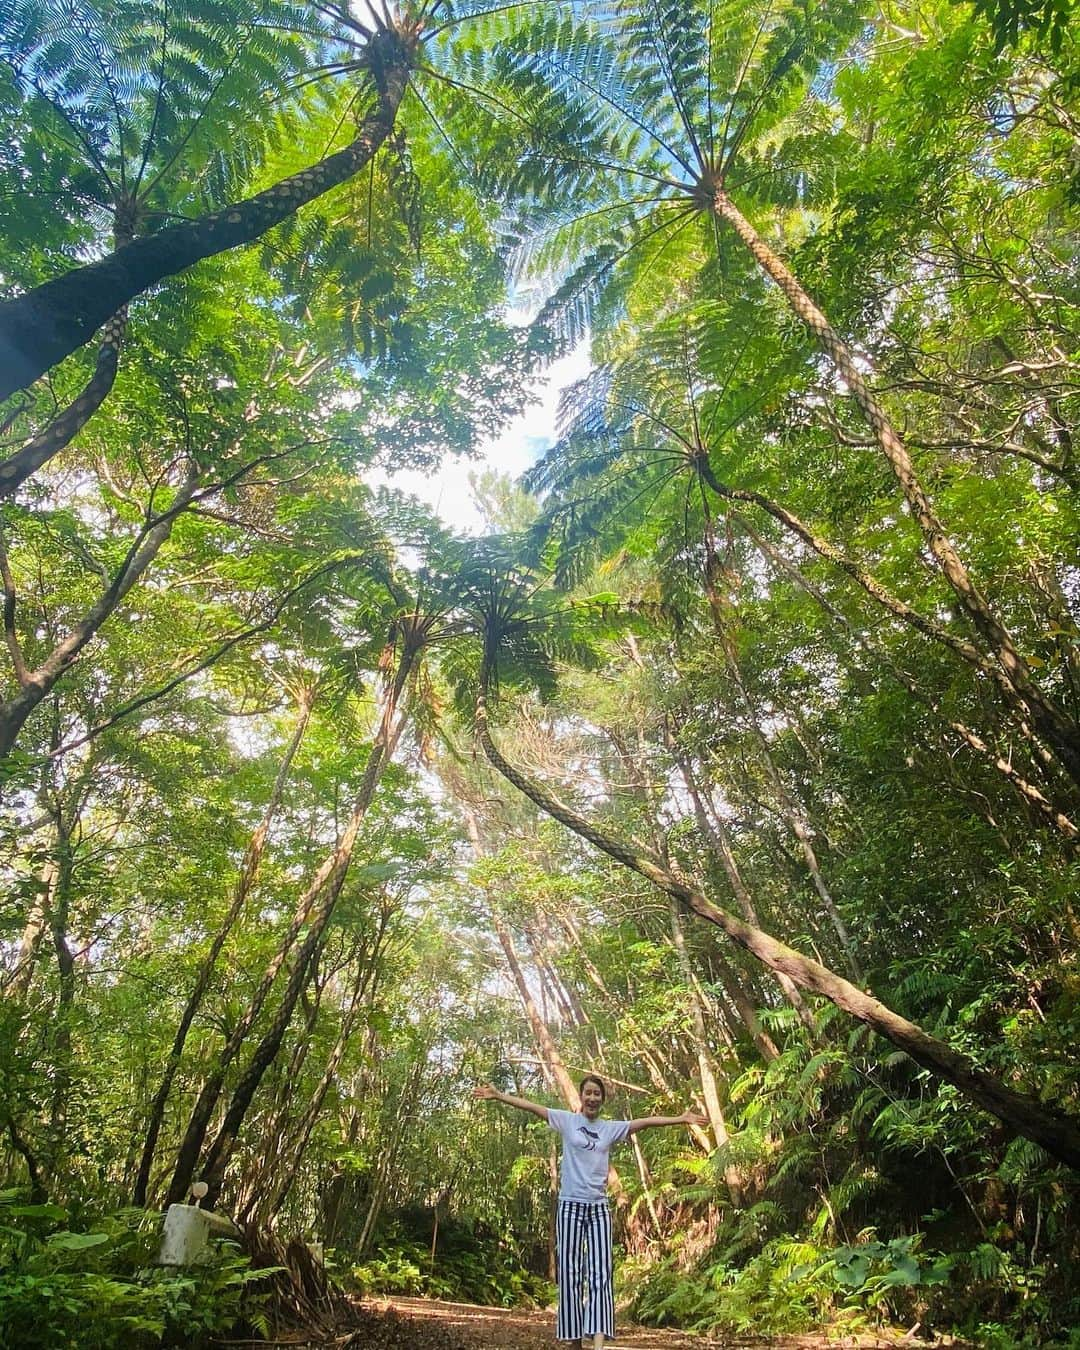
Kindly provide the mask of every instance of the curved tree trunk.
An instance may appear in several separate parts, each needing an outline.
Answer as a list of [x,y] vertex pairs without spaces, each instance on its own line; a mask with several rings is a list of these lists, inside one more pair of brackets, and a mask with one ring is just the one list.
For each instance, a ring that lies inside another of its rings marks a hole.
[[372,65],[377,68],[378,105],[348,147],[261,192],[207,216],[141,237],[97,262],[76,269],[0,305],[0,401],[29,384],[90,339],[100,327],[134,297],[201,260],[248,243],[335,186],[345,182],[366,166],[391,132],[409,77],[411,54],[409,38],[386,29],[373,38]]
[[0,500],[10,496],[34,473],[71,442],[111,392],[118,370],[120,350],[127,325],[127,305],[123,307],[106,322],[94,371],[80,394],[42,430],[0,464]]
[[712,903],[697,888],[675,874],[660,861],[593,825],[517,770],[502,755],[492,740],[486,717],[484,688],[477,701],[476,728],[482,747],[493,767],[545,812],[627,868],[634,870],[722,931],[770,969],[788,975],[801,989],[820,994],[879,1033],[932,1073],[953,1084],[970,1101],[989,1112],[1019,1134],[1041,1146],[1054,1157],[1080,1171],[1080,1123],[1043,1105],[1037,1098],[1014,1091],[962,1053],[924,1031],[842,977]]
[[[70,443],[106,399],[113,388],[118,370],[120,353],[128,324],[128,307],[124,303],[105,323],[94,371],[80,394],[41,431],[30,439],[15,453],[0,463],[0,500],[11,495],[39,468]],[[127,200],[114,214],[114,248],[118,250],[130,244],[134,236],[134,217],[137,206],[133,200]]]
[[916,471],[908,451],[867,382],[854,355],[779,256],[764,241],[719,184],[715,184],[710,205],[715,215],[733,229],[765,274],[778,286],[794,313],[815,336],[837,368],[871,428],[934,557],[960,605],[1029,714],[1032,723],[1074,782],[1080,785],[1080,728],[1035,682],[1012,637],[975,584],[936,514]]
[[132,1194],[132,1204],[139,1207],[145,1206],[151,1170],[168,1097],[181,1061],[188,1034],[207,991],[221,951],[255,884],[264,854],[270,827],[279,808],[288,774],[309,722],[313,701],[313,691],[306,687],[300,690],[298,720],[281,762],[264,815],[248,842],[234,887],[230,907],[201,964],[178,1025],[163,1075],[151,1105],[139,1168]]

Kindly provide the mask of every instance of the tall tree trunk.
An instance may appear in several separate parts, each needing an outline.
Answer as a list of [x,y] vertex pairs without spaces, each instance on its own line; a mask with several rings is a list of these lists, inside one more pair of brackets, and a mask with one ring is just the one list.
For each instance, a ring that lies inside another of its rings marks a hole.
[[57,963],[59,993],[54,1020],[53,1059],[54,1074],[50,1108],[48,1169],[55,1176],[67,1154],[67,1126],[73,1070],[71,1021],[75,1002],[75,958],[70,945],[68,931],[72,890],[73,862],[71,831],[58,812],[56,820],[56,880],[47,919]]
[[[239,1052],[261,1010],[281,968],[320,896],[339,874],[342,881],[365,814],[379,774],[385,766],[376,750],[378,736],[371,753],[350,820],[335,849],[319,867],[301,897],[289,926],[252,996],[248,1006],[219,1055],[217,1063],[204,1082],[192,1111],[179,1151],[165,1205],[181,1202],[186,1198],[211,1119],[222,1089],[227,1069]],[[399,676],[404,665],[406,678],[416,656],[407,633],[399,667]],[[390,697],[396,700],[401,691],[396,680]],[[382,733],[390,703],[384,707]]]
[[777,285],[795,314],[815,336],[839,371],[865,418],[896,478],[931,552],[963,610],[1029,714],[1034,727],[1052,749],[1073,782],[1080,784],[1080,728],[1036,683],[1013,638],[975,584],[936,514],[917,474],[908,451],[867,382],[854,355],[779,256],[764,241],[717,182],[710,205],[716,216],[733,229],[765,274]]
[[[677,1100],[680,1094],[674,1090],[661,1064],[659,1049],[633,1018],[626,1015],[585,950],[576,927],[568,916],[562,916],[560,921],[575,947],[586,973],[608,1008],[627,1025],[633,1037],[637,1055],[645,1066],[649,1079],[657,1093],[665,1100]],[[713,1144],[705,1130],[697,1125],[690,1125],[690,1132],[704,1152],[712,1152]],[[773,1058],[779,1053],[773,1045]]]
[[220,954],[255,885],[264,855],[269,831],[279,808],[290,769],[309,722],[313,705],[314,691],[304,685],[298,695],[299,711],[297,723],[281,761],[263,817],[248,842],[234,887],[230,906],[200,966],[177,1028],[163,1075],[152,1102],[138,1171],[132,1197],[133,1206],[141,1207],[145,1205],[154,1156],[168,1098],[182,1058],[188,1034],[208,989]]
[[216,1203],[236,1139],[266,1069],[277,1055],[325,935],[348,872],[354,845],[380,779],[397,748],[406,721],[401,709],[403,692],[419,650],[409,638],[405,639],[391,688],[387,694],[380,723],[358,791],[348,825],[332,857],[333,867],[322,891],[322,899],[311,920],[307,935],[294,956],[294,967],[278,1007],[236,1087],[219,1130],[205,1157],[204,1173],[209,1186],[206,1204]]
[[485,690],[482,685],[476,708],[476,729],[483,749],[492,766],[546,813],[623,865],[641,875],[725,933],[767,967],[789,976],[800,988],[821,995],[873,1029],[934,1074],[953,1084],[962,1095],[1061,1161],[1080,1171],[1080,1123],[1047,1107],[1035,1097],[1015,1092],[995,1077],[979,1068],[969,1057],[936,1038],[829,969],[713,904],[697,889],[658,860],[593,825],[513,767],[496,748],[487,724]]
[[364,1007],[364,999],[381,945],[381,933],[374,951],[364,961],[347,1010],[342,1019],[339,1034],[325,1065],[324,1071],[300,1120],[288,1150],[288,1161],[277,1160],[276,1169],[281,1178],[276,1187],[271,1190],[269,1200],[263,1211],[268,1218],[276,1216],[282,1208],[296,1179],[308,1142],[321,1113],[324,1101],[335,1079],[360,1013]]
[[851,974],[861,984],[863,976],[850,934],[826,884],[812,843],[811,830],[803,812],[798,809],[777,766],[767,737],[762,729],[758,711],[743,678],[737,652],[725,615],[725,608],[718,586],[721,569],[713,520],[703,482],[699,482],[703,508],[706,558],[704,572],[704,585],[715,633],[732,681],[737,690],[783,816],[795,836],[823,907],[837,935]]
[[370,40],[371,66],[378,90],[378,104],[348,147],[259,193],[202,218],[145,235],[99,261],[73,270],[0,305],[0,401],[32,382],[80,346],[131,299],[199,261],[250,242],[332,188],[347,181],[368,164],[392,130],[399,105],[407,87],[417,35],[385,29]]
[[[510,933],[493,905],[488,905],[492,922],[509,970],[547,1074],[555,1084],[570,1110],[580,1110],[580,1096],[543,1018],[538,1010],[522,968]],[[460,803],[475,856],[479,859],[485,856],[479,823],[475,813],[467,803]]]
[[[391,1175],[402,1142],[406,1132],[398,1127],[393,1129],[389,1147],[381,1148],[376,1177],[363,1227],[356,1243],[356,1256],[361,1259],[366,1252],[377,1223],[389,1186]],[[419,1053],[401,1095],[407,1100],[415,1100],[422,1082],[426,1058],[426,1053]]]
[[[279,1175],[286,1138],[291,1127],[300,1075],[312,1047],[322,1005],[322,991],[318,976],[319,962],[317,958],[309,972],[309,985],[301,994],[302,1025],[298,1028],[287,1063],[273,1061],[264,1078],[264,1112],[259,1139],[253,1140],[249,1163],[236,1189],[233,1212],[238,1223],[244,1227],[251,1222],[252,1215],[265,1199],[268,1177]],[[313,985],[316,991],[313,999],[307,992]]]
[[727,500],[753,504],[766,512],[823,558],[832,563],[852,579],[878,604],[896,619],[933,641],[939,643],[993,682],[1004,702],[1017,715],[1017,723],[1031,752],[1048,772],[1063,773],[1075,792],[1076,785],[1060,763],[1036,736],[1030,723],[1027,705],[1001,666],[970,641],[922,614],[886,588],[883,584],[837,547],[816,533],[784,506],[753,490],[731,487],[718,479],[702,452],[698,468],[704,482],[719,496]]
[[[11,495],[39,468],[70,443],[108,396],[114,385],[128,320],[128,308],[125,303],[105,323],[94,371],[81,393],[42,430],[25,443],[17,452],[0,463],[0,500]],[[128,245],[134,237],[136,203],[132,199],[119,203],[114,213],[114,248],[118,250]]]
[[[670,916],[672,939],[690,1003],[691,1015],[692,1039],[700,1077],[705,1108],[717,1147],[723,1148],[729,1143],[729,1136],[719,1095],[715,1070],[708,1045],[705,1018],[685,940],[678,900],[670,896]],[[735,1166],[728,1162],[724,1167],[724,1176],[732,1202],[737,1207],[741,1207],[744,1184]]]
[[796,840],[818,896],[838,939],[851,976],[856,983],[862,984],[865,978],[850,933],[825,881],[812,841],[812,830],[804,812],[797,806],[782,777],[746,686],[734,652],[726,646],[728,665],[746,711],[783,818],[787,823]]
[[55,902],[55,891],[58,879],[58,869],[55,855],[49,854],[43,863],[40,874],[37,893],[24,927],[18,950],[14,969],[1,990],[4,995],[16,1000],[25,999],[29,992],[39,952],[44,936],[49,914]]
[[509,931],[496,914],[492,913],[493,925],[540,1054],[569,1109],[577,1112],[580,1108],[580,1096],[533,998],[519,960]]

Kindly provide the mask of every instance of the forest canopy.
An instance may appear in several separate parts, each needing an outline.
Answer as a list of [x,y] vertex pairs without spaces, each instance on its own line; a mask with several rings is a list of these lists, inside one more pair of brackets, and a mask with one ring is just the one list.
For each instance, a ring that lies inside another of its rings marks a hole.
[[[917,1324],[991,1345],[1072,1345],[1080,1315],[1080,915],[1080,573],[1076,423],[1080,397],[1080,51],[1069,1],[620,0],[502,6],[483,0],[361,5],[235,0],[0,0],[0,551],[4,636],[0,754],[0,1346],[76,1344],[92,1304],[102,1346],[129,1315],[148,1341],[235,1321],[251,1272],[235,1254],[190,1304],[140,1275],[158,1212],[205,1180],[207,1201],[255,1231],[323,1242],[351,1285],[509,1303],[548,1298],[551,1153],[544,1131],[476,1106],[477,1082],[575,1109],[581,1073],[604,1073],[621,1116],[701,1108],[708,1126],[635,1140],[618,1161],[622,1297],[639,1321],[736,1331]],[[489,453],[534,403],[552,361],[576,351],[587,365],[523,478]],[[397,473],[447,468],[471,480],[486,529],[473,534],[396,485]]]

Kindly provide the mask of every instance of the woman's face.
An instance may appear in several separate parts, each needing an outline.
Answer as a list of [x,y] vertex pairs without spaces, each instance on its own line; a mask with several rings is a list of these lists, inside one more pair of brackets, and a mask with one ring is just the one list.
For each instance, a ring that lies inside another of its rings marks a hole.
[[601,1111],[604,1101],[602,1089],[594,1082],[590,1081],[585,1083],[581,1093],[581,1112],[589,1119],[595,1119]]

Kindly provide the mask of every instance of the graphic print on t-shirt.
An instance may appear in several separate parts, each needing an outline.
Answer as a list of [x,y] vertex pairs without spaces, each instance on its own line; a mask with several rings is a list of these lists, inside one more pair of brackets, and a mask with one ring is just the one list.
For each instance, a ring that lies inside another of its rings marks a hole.
[[548,1108],[549,1127],[561,1135],[563,1142],[559,1194],[561,1199],[592,1203],[605,1200],[609,1149],[627,1137],[630,1122],[623,1120],[589,1119],[579,1112]]

